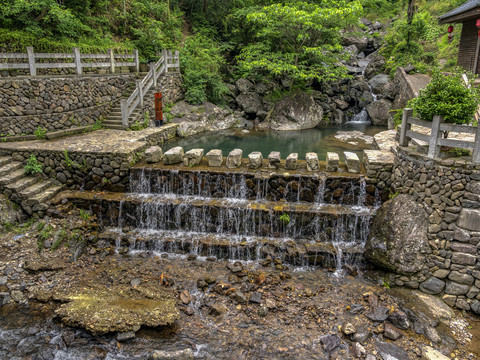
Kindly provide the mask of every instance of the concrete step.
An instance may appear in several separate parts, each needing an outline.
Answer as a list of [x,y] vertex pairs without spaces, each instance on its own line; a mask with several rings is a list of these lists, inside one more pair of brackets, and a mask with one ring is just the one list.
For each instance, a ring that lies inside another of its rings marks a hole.
[[6,186],[6,188],[11,190],[15,192],[20,192],[29,187],[32,186],[37,183],[39,179],[36,177],[32,177],[30,176],[26,177],[22,174],[23,176],[16,181],[11,183]]
[[53,185],[53,182],[49,181],[43,181],[36,183],[26,188],[20,192],[19,193],[20,196],[25,199],[28,199],[41,193]]
[[27,199],[26,202],[29,206],[32,206],[36,204],[44,204],[47,202],[57,194],[63,189],[63,186],[59,185],[53,185],[53,187],[51,182],[50,184],[51,186],[47,188],[43,191]]
[[107,118],[107,120],[120,120],[120,121],[122,120],[122,116],[120,115],[121,116],[115,115],[116,116],[109,115]]
[[13,161],[14,160],[10,157],[6,156],[4,157],[0,157],[0,166],[3,166]]
[[1,186],[5,186],[25,177],[26,176],[23,168],[16,170],[5,175],[0,178],[0,184]]
[[126,126],[120,125],[109,125],[104,127],[108,129],[119,130],[126,130],[127,128]]
[[120,124],[121,126],[122,122],[121,120],[112,120],[108,119],[106,120],[102,123],[104,125],[102,126],[112,125],[116,125]]
[[23,169],[23,165],[21,162],[17,162],[13,161],[15,162],[11,162],[1,167],[0,168],[0,177],[2,177],[16,170]]

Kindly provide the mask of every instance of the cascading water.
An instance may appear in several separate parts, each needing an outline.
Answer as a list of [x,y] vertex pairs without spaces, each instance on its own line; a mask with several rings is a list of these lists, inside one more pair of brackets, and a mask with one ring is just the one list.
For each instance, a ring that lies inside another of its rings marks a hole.
[[115,204],[109,203],[111,208],[117,207],[118,219],[112,218],[107,233],[116,234],[116,247],[128,247],[131,252],[142,251],[182,255],[191,254],[202,257],[212,256],[232,260],[255,261],[271,256],[298,266],[319,265],[341,268],[344,263],[354,264],[360,258],[368,235],[374,197],[366,192],[366,184],[363,177],[330,177],[326,175],[289,177],[222,172],[186,171],[138,168],[133,170],[131,176],[131,193],[125,195]]

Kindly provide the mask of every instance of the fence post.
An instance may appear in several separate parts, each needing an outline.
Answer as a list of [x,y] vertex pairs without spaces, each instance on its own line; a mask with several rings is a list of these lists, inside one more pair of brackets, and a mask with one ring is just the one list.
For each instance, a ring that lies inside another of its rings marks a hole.
[[121,108],[122,124],[124,126],[128,126],[128,120],[127,109],[128,111],[126,104],[126,99],[121,99],[120,104]]
[[113,49],[108,49],[108,51],[110,58],[110,71],[113,75],[115,72],[115,62],[114,53]]
[[29,64],[30,75],[32,76],[36,76],[36,72],[35,59],[34,51],[33,47],[27,47],[27,52]]
[[152,72],[153,80],[153,86],[155,90],[157,87],[157,78],[155,66],[155,63],[150,63],[150,68]]
[[480,164],[480,126],[477,122],[477,129],[476,133],[472,160],[474,164]]
[[168,73],[168,51],[166,50],[162,50],[162,54],[164,61],[164,72],[167,73]]
[[444,117],[439,115],[435,115],[433,118],[429,146],[428,153],[428,157],[433,159],[438,157],[440,152],[440,147],[437,145],[439,137],[441,137],[440,125],[443,121]]
[[176,50],[175,53],[175,61],[176,67],[178,72],[180,72],[180,63],[179,54],[179,50]]
[[405,108],[403,112],[401,129],[400,136],[399,145],[403,147],[409,146],[408,145],[409,139],[406,134],[411,129],[411,125],[408,121],[410,117],[412,117],[413,113],[413,109],[409,108]]
[[137,49],[134,49],[133,52],[134,56],[135,68],[136,73],[139,73],[139,54]]
[[76,67],[76,71],[77,75],[81,75],[82,73],[82,68],[80,52],[79,48],[75,47],[73,48],[74,54],[74,60]]
[[143,81],[139,80],[136,80],[136,85],[139,93],[140,101],[140,105],[143,110],[144,104],[143,91],[141,82]]

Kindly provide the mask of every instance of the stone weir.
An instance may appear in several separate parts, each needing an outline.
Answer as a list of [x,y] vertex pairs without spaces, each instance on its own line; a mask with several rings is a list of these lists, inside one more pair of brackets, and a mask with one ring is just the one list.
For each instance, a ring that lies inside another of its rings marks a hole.
[[177,165],[140,164],[131,169],[130,193],[65,192],[58,199],[68,198],[79,207],[89,209],[101,220],[105,230],[100,237],[115,243],[120,252],[136,252],[141,251],[222,258],[233,260],[247,260],[277,259],[299,266],[315,265],[340,268],[345,263],[353,265],[362,258],[363,249],[369,233],[371,216],[376,205],[380,203],[375,186],[367,186],[363,174],[333,173],[308,173],[302,169],[284,173],[270,169],[254,170],[242,166],[233,170],[220,166],[213,171],[201,165],[194,168]]

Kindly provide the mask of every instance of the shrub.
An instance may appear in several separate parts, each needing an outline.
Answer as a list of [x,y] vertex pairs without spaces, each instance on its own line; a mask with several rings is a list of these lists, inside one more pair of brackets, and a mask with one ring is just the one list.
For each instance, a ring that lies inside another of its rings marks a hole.
[[39,126],[34,132],[34,136],[35,135],[37,139],[45,139],[47,131],[48,130]]
[[29,175],[30,174],[32,175],[43,172],[42,171],[42,165],[39,163],[38,162],[35,156],[36,155],[31,154],[25,166],[24,165],[24,170],[25,174]]
[[478,90],[473,87],[467,87],[464,82],[460,74],[444,75],[439,72],[439,70],[435,70],[431,82],[424,90],[420,91],[420,96],[410,101],[412,107],[416,116],[420,116],[423,120],[432,121],[435,115],[444,115],[446,123],[467,124],[473,120],[473,116],[477,109],[480,100]]

